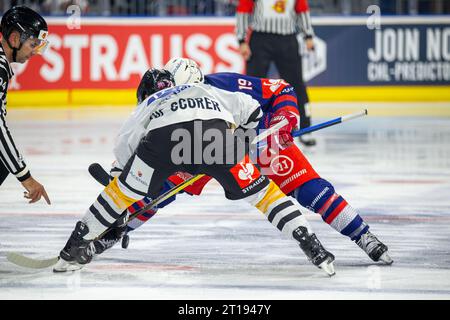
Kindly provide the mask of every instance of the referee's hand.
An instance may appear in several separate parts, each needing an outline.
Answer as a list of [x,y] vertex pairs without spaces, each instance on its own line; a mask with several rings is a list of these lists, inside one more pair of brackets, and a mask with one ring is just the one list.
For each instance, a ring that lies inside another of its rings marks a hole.
[[34,203],[38,201],[42,198],[43,196],[49,206],[51,204],[50,200],[43,185],[42,185],[38,182],[32,177],[30,176],[29,178],[22,182],[22,184],[27,191],[25,192],[24,193],[24,198],[29,199],[30,199],[29,203]]
[[251,50],[249,44],[244,42],[244,43],[241,44],[239,48],[240,52],[243,57],[245,61],[249,60],[251,56]]

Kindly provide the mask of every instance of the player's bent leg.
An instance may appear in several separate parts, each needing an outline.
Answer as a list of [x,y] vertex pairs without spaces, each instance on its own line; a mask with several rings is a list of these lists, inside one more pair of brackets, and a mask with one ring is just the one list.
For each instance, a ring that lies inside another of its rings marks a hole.
[[[129,221],[127,225],[127,229],[126,231],[127,233],[131,231],[133,231],[141,226],[155,215],[158,209],[159,208],[153,208],[145,211],[140,214],[134,219]],[[146,197],[136,202],[129,207],[128,210],[130,214],[134,214],[146,206],[150,203],[151,203],[151,198]]]
[[146,197],[134,203],[127,209],[129,214],[123,214],[121,219],[119,219],[110,227],[108,231],[99,238],[93,241],[94,250],[94,254],[98,255],[111,248],[121,240],[122,248],[126,249],[129,244],[129,238],[128,233],[139,227],[149,220],[157,212],[157,208],[154,208],[146,210],[135,218],[129,221],[125,219],[130,215],[135,213],[153,201],[150,198]]
[[[159,209],[163,208],[171,203],[176,200],[176,194],[158,204],[157,206],[144,211],[140,214],[134,219],[129,221],[127,225],[127,233],[133,231],[141,226],[153,217]],[[134,214],[139,211],[146,206],[152,202],[151,198],[147,197],[134,203],[128,208],[130,215]],[[159,196],[167,192],[175,186],[175,184],[168,180],[166,180],[163,185],[163,187],[158,196]]]
[[58,263],[54,268],[54,272],[62,272],[71,267],[70,265],[84,265],[90,262],[95,253],[95,245],[93,240],[109,228],[121,217],[123,212],[127,216],[126,208],[138,199],[132,198],[123,192],[119,181],[116,177],[104,190],[97,198],[95,202],[90,207],[81,221],[78,221],[75,228],[63,249],[60,251],[60,259]]
[[353,241],[359,239],[362,234],[367,231],[369,227],[351,206],[347,204],[347,203],[343,197],[335,193],[335,189],[327,180],[320,178],[306,182],[294,191],[294,195],[301,205],[316,213],[320,214],[322,219],[334,229],[344,235],[351,238]]
[[285,195],[276,184],[267,177],[260,174],[259,169],[250,161],[247,155],[239,163],[232,165],[205,167],[205,173],[215,178],[225,189],[227,198],[234,200],[242,199],[254,206],[263,213],[272,224],[288,237],[296,240],[311,262],[318,267],[323,269],[328,275],[334,275],[334,268],[333,266],[334,256],[323,248],[316,236],[312,231],[310,226],[301,212],[302,209],[296,200]]
[[392,260],[387,253],[388,248],[371,233],[369,231],[369,226],[362,218],[352,206],[350,206],[344,198],[336,193],[334,188],[326,179],[318,178],[305,183],[295,190],[294,195],[301,205],[321,215],[322,219],[334,229],[343,235],[348,237],[358,245],[374,261],[382,261],[388,264],[392,263]]
[[[107,233],[101,236],[101,238],[94,240],[95,254],[98,255],[111,248],[117,243],[121,241],[122,248],[127,249],[130,241],[129,233],[140,227],[154,216],[159,209],[165,207],[176,199],[175,195],[160,203],[155,207],[145,210],[129,221],[121,219],[117,220]],[[144,197],[143,199],[135,202],[127,208],[129,215],[135,214],[151,203],[152,199],[148,197]],[[167,192],[175,186],[169,179],[164,182],[163,187],[158,196]]]
[[300,247],[310,261],[318,267],[323,269],[330,276],[335,274],[333,265],[334,255],[325,249],[320,242],[307,221],[301,212],[301,208],[295,199],[286,196],[272,180],[269,185],[264,189],[257,193],[244,199],[253,205],[265,215],[271,223],[285,235],[297,241]]
[[65,246],[60,253],[60,262],[55,266],[54,271],[66,271],[67,264],[74,264],[83,265],[89,263],[95,253],[95,245],[93,240],[98,237],[115,223],[119,219],[127,220],[128,214],[127,208],[137,201],[149,193],[154,171],[148,164],[137,156],[133,156],[130,160],[124,170],[119,177],[114,178],[105,188],[103,192],[99,195],[93,205],[90,206],[82,220],[77,222],[76,226]]

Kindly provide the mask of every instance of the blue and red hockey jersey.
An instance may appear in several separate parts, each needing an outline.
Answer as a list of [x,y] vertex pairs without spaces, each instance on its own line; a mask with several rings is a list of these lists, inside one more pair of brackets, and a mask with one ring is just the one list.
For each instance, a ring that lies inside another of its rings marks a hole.
[[267,128],[273,114],[281,109],[295,113],[299,118],[299,113],[297,103],[297,98],[293,87],[288,83],[281,79],[277,79],[259,78],[236,73],[225,72],[221,73],[216,73],[205,76],[205,82],[213,86],[227,91],[236,92],[241,92],[249,95],[260,103],[263,111],[264,115],[259,124],[259,129]]

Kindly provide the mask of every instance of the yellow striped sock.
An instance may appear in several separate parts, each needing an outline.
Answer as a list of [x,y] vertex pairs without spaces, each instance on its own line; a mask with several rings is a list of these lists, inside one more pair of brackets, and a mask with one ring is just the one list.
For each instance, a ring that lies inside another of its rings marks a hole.
[[135,202],[140,199],[134,199],[124,194],[120,189],[118,185],[118,178],[116,177],[105,187],[104,191],[107,196],[112,199],[116,206],[121,209],[126,209]]
[[262,200],[257,203],[255,207],[265,214],[266,214],[268,208],[271,204],[280,199],[286,196],[280,189],[273,181],[271,181],[267,190]]

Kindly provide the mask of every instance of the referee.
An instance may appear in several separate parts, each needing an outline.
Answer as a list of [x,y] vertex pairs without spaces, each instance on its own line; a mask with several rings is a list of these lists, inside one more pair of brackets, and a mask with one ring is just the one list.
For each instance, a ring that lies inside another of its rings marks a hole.
[[[246,61],[247,75],[263,78],[266,77],[272,60],[282,78],[293,86],[297,95],[300,117],[300,127],[305,128],[311,126],[311,118],[308,104],[309,100],[302,74],[302,60],[300,55],[297,34],[302,31],[308,51],[314,50],[313,38],[314,34],[311,22],[307,0],[240,0],[236,12],[237,21],[236,32],[240,47],[240,51]],[[299,138],[300,142],[306,146],[316,145],[315,139],[303,136]]]
[[43,52],[48,44],[47,39],[48,29],[45,20],[37,13],[27,7],[15,6],[8,10],[2,17],[0,28],[1,35],[0,52],[0,186],[9,174],[13,174],[21,183],[26,190],[24,197],[30,200],[29,203],[33,203],[38,201],[43,197],[49,205],[51,203],[44,187],[32,177],[22,155],[17,148],[6,122],[6,97],[8,88],[8,84],[13,74],[10,63],[24,63],[34,55]]

